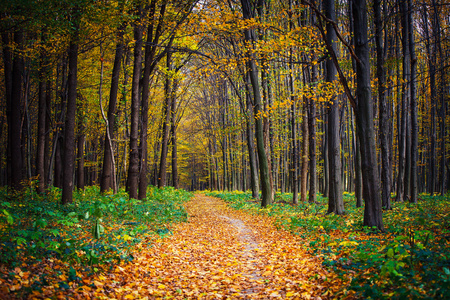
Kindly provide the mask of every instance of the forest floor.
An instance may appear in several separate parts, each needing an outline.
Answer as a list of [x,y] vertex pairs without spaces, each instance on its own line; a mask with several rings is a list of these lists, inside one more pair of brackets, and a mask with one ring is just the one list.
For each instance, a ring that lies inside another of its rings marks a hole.
[[128,263],[123,262],[116,266],[108,273],[98,274],[82,280],[93,283],[94,287],[85,286],[65,292],[76,298],[93,297],[103,299],[118,299],[169,298],[182,299],[191,298],[214,299],[259,299],[282,298],[319,299],[345,297],[336,293],[343,288],[340,280],[323,268],[320,258],[308,254],[304,248],[304,241],[286,231],[275,228],[271,217],[254,215],[232,209],[219,199],[198,194],[185,205],[189,217],[188,222],[175,224],[171,229],[172,234],[161,239],[156,240],[152,246],[143,248],[134,255],[135,259]]
[[353,194],[345,193],[346,215],[326,214],[326,198],[318,196],[318,203],[303,202],[292,206],[290,194],[277,194],[275,203],[265,208],[247,192],[211,192],[194,195],[182,190],[149,188],[146,201],[129,199],[124,191],[111,195],[102,195],[95,186],[76,193],[74,204],[61,206],[59,190],[55,189],[44,195],[24,194],[11,200],[0,194],[0,299],[287,299],[447,299],[450,288],[450,197],[422,195],[418,204],[393,203],[393,209],[383,212],[385,233],[363,226],[363,207],[356,208]]

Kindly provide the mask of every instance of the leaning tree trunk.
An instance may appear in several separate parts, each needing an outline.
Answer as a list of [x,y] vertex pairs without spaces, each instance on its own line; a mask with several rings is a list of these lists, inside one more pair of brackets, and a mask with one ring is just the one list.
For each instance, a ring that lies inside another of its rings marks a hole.
[[356,63],[356,95],[357,99],[356,110],[357,123],[361,149],[362,163],[363,187],[363,197],[365,202],[364,217],[363,225],[370,227],[375,227],[384,232],[382,216],[377,159],[375,143],[375,138],[373,106],[372,100],[370,74],[370,63],[367,33],[367,9],[365,0],[352,0],[353,4],[354,30],[355,50],[355,54],[358,59]]
[[105,143],[103,159],[103,167],[100,188],[102,194],[112,188],[114,193],[116,192],[115,173],[115,167],[113,163],[114,159],[113,141],[114,137],[114,131],[117,107],[117,99],[119,87],[120,73],[121,64],[125,46],[123,42],[124,30],[123,28],[119,28],[118,35],[118,41],[116,45],[115,55],[111,79],[111,83],[109,101],[107,116],[107,125],[104,139]]
[[134,62],[132,82],[131,116],[130,121],[130,144],[129,165],[126,189],[129,194],[130,198],[138,199],[139,163],[138,138],[139,117],[140,101],[139,93],[140,91],[140,83],[142,64],[141,65],[142,60],[143,32],[143,27],[140,23],[139,19],[134,26],[134,37],[135,41],[134,56]]

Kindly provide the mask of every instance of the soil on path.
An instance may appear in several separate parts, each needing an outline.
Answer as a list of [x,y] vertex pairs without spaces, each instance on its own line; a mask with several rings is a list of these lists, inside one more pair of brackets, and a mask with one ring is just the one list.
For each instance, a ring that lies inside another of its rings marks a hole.
[[87,296],[108,299],[200,299],[269,299],[276,298],[299,299],[326,299],[337,295],[333,292],[339,288],[331,283],[326,270],[322,269],[320,258],[309,255],[304,248],[304,241],[283,230],[277,230],[269,217],[249,214],[231,209],[221,200],[199,194],[185,205],[189,215],[188,222],[175,225],[170,236],[158,240],[150,247],[141,249],[132,262],[123,263],[115,267],[111,273],[99,275],[92,279],[96,287],[94,290],[84,289],[75,292],[75,297],[83,298]]

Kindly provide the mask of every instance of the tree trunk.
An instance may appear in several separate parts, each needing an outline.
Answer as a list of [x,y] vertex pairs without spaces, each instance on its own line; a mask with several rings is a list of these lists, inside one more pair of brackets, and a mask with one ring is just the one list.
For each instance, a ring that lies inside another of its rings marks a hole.
[[172,184],[175,189],[179,189],[178,168],[177,143],[177,117],[176,100],[176,96],[172,97],[171,112],[171,123],[172,155]]
[[307,199],[307,185],[308,163],[308,123],[307,104],[307,100],[306,98],[304,99],[303,110],[302,135],[303,136],[302,151],[302,158],[301,181],[301,186],[300,190],[301,192],[301,196],[300,200],[305,203]]
[[47,81],[46,76],[46,58],[42,52],[40,58],[39,83],[39,89],[38,96],[39,100],[38,113],[38,125],[37,142],[36,165],[37,173],[39,182],[37,188],[37,193],[44,193],[45,189],[45,184],[46,180],[45,173],[45,152],[46,130],[46,119],[47,121],[46,112],[47,109],[46,104],[46,92],[47,90],[46,85]]
[[111,78],[111,83],[109,101],[107,116],[107,125],[104,139],[105,143],[103,159],[103,167],[100,188],[101,193],[104,193],[112,188],[114,193],[116,192],[115,175],[115,167],[113,163],[114,159],[114,145],[113,141],[117,107],[117,99],[119,87],[120,73],[121,64],[124,52],[124,48],[125,46],[123,42],[124,28],[120,27],[118,31],[118,34],[113,67]]
[[403,58],[403,75],[401,111],[401,125],[399,137],[399,165],[398,169],[397,192],[396,201],[404,201],[407,193],[410,193],[406,189],[406,184],[409,180],[407,177],[407,169],[408,143],[407,139],[408,133],[408,106],[409,92],[408,83],[410,79],[410,54],[408,44],[407,42],[409,34],[409,28],[407,21],[406,12],[407,14],[406,0],[399,0],[399,5],[401,14],[402,32],[403,42],[402,40]]
[[[13,61],[13,57],[11,51],[10,44],[10,40],[9,33],[5,32],[2,32],[3,54],[4,81],[5,83],[5,93],[6,107],[7,123],[11,125],[12,119],[11,113],[12,93],[12,79]],[[10,130],[10,126],[8,126],[7,151],[7,169],[6,173],[7,181],[7,185],[11,187],[11,153]]]
[[[247,104],[247,114],[248,118],[246,124],[247,135],[246,133],[247,141],[247,145],[249,154],[250,168],[250,178],[252,194],[252,198],[257,199],[259,198],[259,188],[258,171],[256,155],[255,151],[254,138],[253,128],[251,120],[253,115],[253,108],[250,95],[250,90],[247,90],[246,97],[247,101],[246,106]],[[247,80],[248,85],[249,84],[249,80]]]
[[[339,125],[339,103],[338,98],[335,94],[330,100],[328,114],[327,138],[328,144],[328,154],[329,186],[329,192],[328,213],[335,213],[338,215],[344,214],[343,190],[342,192],[341,173],[340,146]],[[337,70],[331,58],[326,59],[326,81],[330,83],[334,82],[337,78]],[[327,42],[332,48],[336,54],[336,48],[337,36],[334,28],[331,23],[327,22],[326,28],[327,34],[326,33]],[[336,21],[334,0],[326,0],[323,5],[324,5],[325,14],[327,18],[334,21]]]
[[357,111],[356,115],[357,119],[358,132],[360,140],[362,163],[363,189],[363,196],[365,203],[364,218],[363,225],[370,227],[375,227],[384,232],[383,225],[378,173],[375,140],[373,105],[371,92],[370,69],[370,64],[367,31],[367,9],[365,0],[352,0],[353,4],[355,54],[359,61],[356,62],[356,83]]
[[417,203],[418,199],[418,170],[417,166],[418,156],[418,111],[416,95],[416,72],[417,60],[415,52],[414,30],[413,8],[412,1],[408,0],[408,16],[409,36],[408,34],[410,57],[410,64],[411,76],[410,85],[411,129],[411,152],[410,159],[411,163],[410,174],[410,203]]
[[[143,26],[139,23],[143,20],[139,18],[134,25],[134,37],[135,41],[134,54],[134,61],[132,83],[131,115],[130,120],[130,141],[129,145],[130,147],[129,162],[128,175],[126,189],[129,194],[129,198],[138,199],[139,164],[138,135],[139,121],[140,99],[139,95],[142,64]],[[139,7],[140,17],[142,14],[142,9]]]
[[82,120],[79,120],[78,129],[77,150],[77,187],[82,190],[84,189],[85,185],[85,174],[84,161],[85,161],[84,157],[85,137],[85,133],[84,120],[80,119]]
[[[164,106],[162,134],[161,151],[159,171],[158,186],[160,188],[164,187],[166,184],[167,170],[166,172],[167,166],[166,164],[168,152],[168,145],[170,129],[171,106],[174,89],[174,85],[172,82],[171,74],[167,74],[165,86],[165,101]],[[167,53],[166,67],[169,72],[172,68],[172,51]]]
[[426,50],[428,58],[428,67],[430,82],[430,106],[431,114],[430,145],[428,167],[428,179],[427,190],[429,194],[433,195],[435,191],[437,171],[436,166],[436,106],[437,102],[436,87],[436,50],[434,46],[432,53],[430,45],[431,44],[428,26],[428,15],[427,8],[426,4],[423,4],[423,22],[424,26],[425,40]]
[[[22,126],[21,122],[22,118],[21,110],[22,96],[22,76],[24,67],[23,63],[23,59],[17,50],[14,55],[12,67],[11,101],[7,108],[9,108],[7,116],[8,122],[8,148],[10,152],[10,172],[11,176],[10,187],[13,189],[18,190],[22,188],[21,183],[23,179],[23,166],[21,131]],[[14,34],[14,42],[18,47],[22,47],[23,41],[23,31],[16,31]]]
[[[77,32],[71,41],[69,48],[69,59],[68,90],[67,107],[65,119],[64,136],[64,146],[62,166],[63,179],[62,182],[62,204],[67,204],[72,203],[73,189],[73,181],[75,153],[75,127],[76,111],[77,89],[78,45],[77,36]],[[78,31],[77,27],[76,31]]]
[[[262,191],[261,207],[265,207],[273,203],[272,187],[270,182],[269,167],[267,156],[265,151],[264,138],[262,119],[258,114],[262,111],[262,102],[258,77],[257,67],[255,61],[255,56],[251,49],[248,49],[247,54],[247,66],[250,78],[250,80],[253,92],[254,102],[254,113],[256,132],[257,147],[259,163],[260,176]],[[243,18],[246,20],[254,17],[251,2],[248,0],[241,0],[243,12]],[[244,32],[244,38],[252,47],[256,40],[256,36],[254,31],[247,28]]]
[[375,37],[377,62],[376,68],[378,93],[379,109],[379,113],[380,119],[379,126],[381,149],[381,159],[382,163],[381,167],[382,201],[382,206],[386,209],[391,209],[391,203],[390,199],[391,191],[391,174],[389,156],[389,128],[390,122],[388,114],[388,105],[385,90],[385,85],[386,79],[384,67],[384,60],[382,40],[383,33],[381,15],[381,0],[374,0],[374,4],[375,28],[376,32]]

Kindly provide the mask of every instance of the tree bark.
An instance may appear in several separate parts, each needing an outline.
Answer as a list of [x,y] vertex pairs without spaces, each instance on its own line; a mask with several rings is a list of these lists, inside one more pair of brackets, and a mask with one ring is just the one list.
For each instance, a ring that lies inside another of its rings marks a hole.
[[38,96],[39,100],[38,113],[38,124],[37,143],[36,164],[36,168],[39,182],[37,188],[37,193],[44,193],[45,189],[45,184],[46,180],[45,173],[45,152],[46,130],[46,119],[47,121],[46,112],[47,109],[46,104],[46,93],[47,89],[46,86],[47,82],[46,75],[46,58],[42,52],[40,58],[39,83],[39,89]]
[[[255,150],[254,139],[254,135],[253,128],[251,120],[253,115],[253,106],[251,102],[251,97],[249,87],[246,94],[247,118],[246,127],[247,135],[246,133],[247,142],[247,146],[249,155],[250,169],[250,178],[252,194],[252,198],[257,199],[259,198],[259,186],[258,171],[256,155]],[[249,84],[249,79],[246,75],[247,80],[246,85],[248,88]]]
[[429,194],[433,195],[435,191],[437,171],[436,166],[436,105],[437,101],[436,88],[436,51],[434,42],[433,44],[433,53],[430,46],[431,42],[428,25],[428,13],[426,4],[423,4],[423,19],[425,38],[425,42],[426,50],[428,58],[428,69],[430,81],[430,104],[431,116],[430,141],[430,145],[428,165],[428,179],[427,190]]
[[[15,51],[13,55],[11,90],[10,103],[8,106],[7,116],[8,124],[8,140],[9,144],[8,148],[10,152],[10,187],[15,190],[18,190],[22,188],[21,183],[23,179],[23,166],[21,131],[22,126],[21,122],[22,118],[21,108],[22,98],[22,76],[24,67],[23,63],[23,59],[18,51]],[[23,32],[19,30],[14,33],[14,42],[19,48],[22,47],[23,41]]]
[[362,163],[363,187],[363,197],[365,202],[364,217],[363,225],[370,227],[375,227],[384,232],[382,215],[377,162],[377,157],[375,143],[374,116],[371,90],[369,53],[367,33],[367,9],[365,0],[352,0],[353,5],[355,54],[358,58],[356,65],[356,74],[357,120],[358,132],[360,140]]
[[[333,213],[340,215],[344,213],[344,208],[341,173],[340,147],[339,124],[339,103],[338,98],[335,94],[330,100],[328,114],[328,118],[327,135],[328,139],[329,185],[329,192],[328,213]],[[331,23],[327,22],[326,29],[326,35],[327,42],[331,47],[336,54],[336,48],[337,36],[334,28]],[[337,78],[337,70],[331,58],[326,59],[326,81],[330,83],[334,82]],[[336,21],[334,0],[325,0],[324,5],[325,15],[328,19]]]
[[410,172],[411,175],[410,180],[410,203],[418,203],[418,170],[417,166],[418,156],[418,111],[416,95],[416,76],[417,60],[415,52],[414,29],[413,8],[412,1],[408,0],[408,23],[409,29],[408,34],[410,58],[410,68],[411,72],[410,89],[411,125],[411,152],[410,159],[411,163]]
[[[129,145],[130,149],[128,174],[127,181],[126,190],[129,194],[129,198],[138,199],[139,164],[138,136],[139,122],[140,99],[139,95],[142,64],[143,29],[143,25],[139,24],[142,20],[139,18],[134,25],[134,37],[135,41],[134,52],[134,61],[132,81],[131,117],[130,118],[130,140]],[[139,16],[141,17],[143,9],[139,8]]]
[[381,168],[382,200],[382,206],[386,209],[391,209],[391,203],[390,199],[391,191],[391,173],[389,155],[389,130],[390,122],[388,114],[388,105],[385,90],[386,77],[384,67],[384,60],[382,40],[383,33],[381,15],[381,0],[374,0],[373,6],[374,6],[375,29],[376,55],[377,59],[376,68],[379,108],[379,113],[380,119],[379,126],[381,149],[381,158],[382,164]]
[[[269,168],[267,156],[265,150],[262,117],[260,113],[262,110],[262,102],[258,77],[257,67],[255,61],[255,56],[250,48],[247,53],[247,65],[254,98],[254,114],[256,130],[257,149],[258,153],[260,176],[262,191],[261,207],[265,207],[273,203],[272,187],[270,181]],[[246,20],[254,17],[251,2],[248,0],[241,0],[243,12],[243,18]],[[256,41],[256,36],[254,31],[247,28],[244,32],[244,37],[249,47],[252,47],[254,42]]]
[[124,52],[124,48],[125,46],[123,42],[124,31],[123,24],[122,27],[118,29],[118,34],[113,67],[111,78],[111,83],[109,101],[107,116],[107,125],[104,139],[105,143],[103,159],[103,167],[100,188],[102,194],[112,188],[114,193],[116,192],[115,175],[115,167],[113,163],[114,159],[114,145],[113,141],[117,107],[117,101],[119,86],[121,64]]
[[[78,43],[77,39],[78,35],[78,27],[77,27],[76,32],[70,43],[69,50],[69,59],[68,90],[67,107],[65,119],[64,136],[64,146],[62,166],[63,179],[62,180],[62,204],[68,204],[73,202],[73,182],[75,150],[75,127],[76,111],[77,89],[77,78],[78,56]],[[77,26],[79,26],[76,21]]]
[[[159,171],[158,186],[160,188],[164,187],[166,184],[167,171],[166,173],[167,166],[168,144],[169,139],[170,127],[171,106],[174,89],[174,85],[172,81],[171,74],[167,74],[165,85],[165,101],[164,106],[162,134],[161,151]],[[172,52],[169,51],[167,54],[166,63],[167,70],[169,73],[172,68]]]

